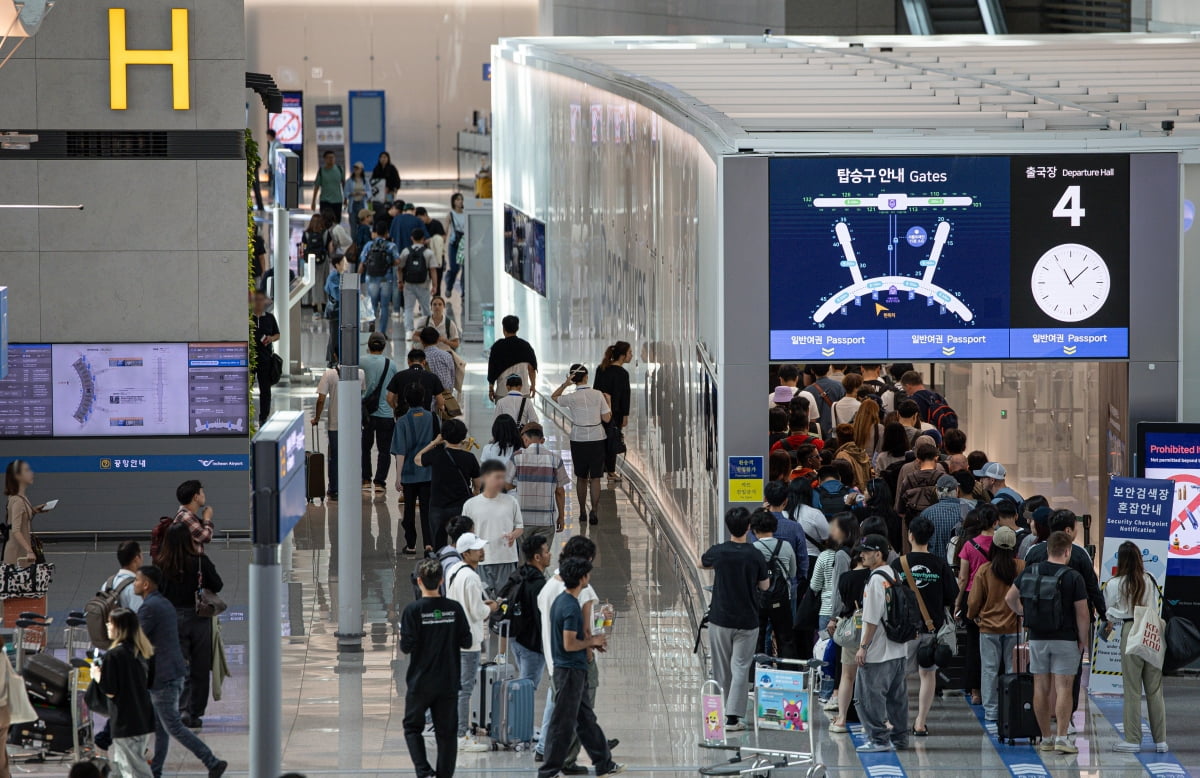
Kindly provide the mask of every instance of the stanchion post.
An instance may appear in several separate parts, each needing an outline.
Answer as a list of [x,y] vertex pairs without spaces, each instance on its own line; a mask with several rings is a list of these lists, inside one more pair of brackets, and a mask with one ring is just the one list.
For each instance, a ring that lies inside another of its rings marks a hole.
[[340,496],[338,530],[338,645],[341,652],[361,651],[363,634],[361,598],[362,503],[355,498],[361,474],[362,391],[359,376],[359,306],[360,280],[357,274],[348,271],[342,275],[339,308],[339,385],[337,414],[338,422],[338,491]]

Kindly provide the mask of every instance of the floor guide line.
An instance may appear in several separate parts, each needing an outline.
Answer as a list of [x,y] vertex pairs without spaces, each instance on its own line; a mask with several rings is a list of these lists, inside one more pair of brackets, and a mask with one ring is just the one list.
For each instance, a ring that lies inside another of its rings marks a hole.
[[968,706],[979,722],[1005,767],[1014,778],[1051,778],[1051,773],[1047,768],[1035,746],[1027,740],[1019,740],[1013,746],[1001,742],[998,736],[996,723],[986,721],[982,705],[973,705],[968,702]]
[[[897,752],[893,750],[884,752],[868,753],[857,753],[867,778],[906,778],[907,774],[900,762]],[[848,724],[849,733],[856,747],[866,744],[868,740],[861,724],[857,723]]]
[[[1149,733],[1149,723],[1142,719],[1142,752],[1129,755],[1136,757],[1148,774],[1154,778],[1190,778],[1191,774],[1172,753],[1155,753],[1153,740]],[[1123,711],[1123,698],[1105,695],[1089,695],[1089,700],[1121,737],[1124,738]]]

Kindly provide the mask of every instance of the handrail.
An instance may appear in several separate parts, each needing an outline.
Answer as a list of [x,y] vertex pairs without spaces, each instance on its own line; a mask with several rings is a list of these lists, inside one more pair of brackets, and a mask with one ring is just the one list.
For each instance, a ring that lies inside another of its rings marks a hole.
[[[691,561],[685,545],[671,522],[663,520],[652,522],[651,517],[663,518],[667,512],[650,487],[644,474],[625,459],[618,464],[623,476],[624,489],[635,509],[653,535],[659,535],[667,541],[674,570],[681,583],[685,595],[683,603],[692,631],[698,633],[707,611],[705,587],[699,571]],[[535,402],[539,400],[543,415],[550,417],[563,432],[569,434],[572,424],[570,416],[555,402],[547,396],[535,392]],[[707,641],[700,641],[699,646],[702,672],[706,673],[709,665]]]

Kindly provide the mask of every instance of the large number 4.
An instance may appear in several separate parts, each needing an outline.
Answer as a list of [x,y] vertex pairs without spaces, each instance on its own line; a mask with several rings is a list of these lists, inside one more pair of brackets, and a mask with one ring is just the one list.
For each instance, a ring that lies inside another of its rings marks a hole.
[[1052,215],[1056,218],[1070,218],[1072,227],[1080,226],[1082,218],[1087,214],[1081,203],[1081,186],[1073,185],[1066,189],[1053,210]]

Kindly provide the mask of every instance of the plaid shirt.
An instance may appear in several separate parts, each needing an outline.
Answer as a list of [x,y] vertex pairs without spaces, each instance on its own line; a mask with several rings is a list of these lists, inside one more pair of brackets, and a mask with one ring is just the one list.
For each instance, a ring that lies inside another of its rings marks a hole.
[[200,554],[204,553],[204,545],[212,540],[213,532],[213,525],[211,521],[205,521],[182,505],[176,514],[175,521],[184,523],[188,528],[193,540],[193,549],[195,553]]
[[541,444],[535,444],[515,454],[512,459],[517,496],[526,526],[550,526],[555,524],[557,508],[555,493],[558,487],[565,487],[569,482],[569,475],[559,454]]
[[450,353],[436,346],[429,346],[425,351],[429,372],[433,373],[441,382],[444,389],[453,391],[455,384],[455,365],[453,357]]

